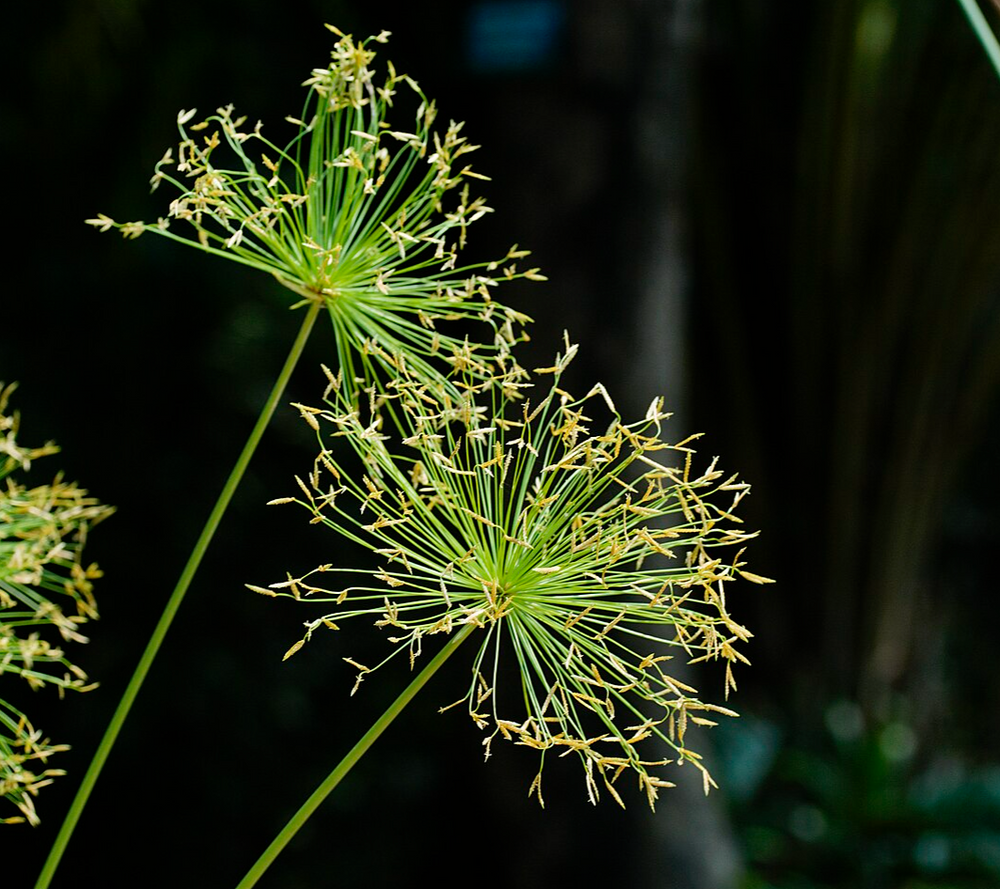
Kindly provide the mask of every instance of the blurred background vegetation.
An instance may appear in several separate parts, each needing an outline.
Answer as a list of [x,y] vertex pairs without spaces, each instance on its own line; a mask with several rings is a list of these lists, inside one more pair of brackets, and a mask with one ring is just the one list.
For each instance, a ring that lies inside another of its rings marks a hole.
[[[983,889],[1000,885],[1000,696],[996,656],[1000,409],[1000,86],[954,0],[857,0],[804,4],[740,0],[440,0],[372,6],[348,0],[179,4],[134,0],[66,0],[9,11],[0,111],[6,213],[6,278],[0,301],[0,378],[17,381],[24,444],[58,439],[66,472],[119,510],[88,545],[107,573],[97,590],[103,617],[76,658],[103,686],[34,715],[46,732],[75,746],[58,764],[72,773],[40,796],[41,828],[6,828],[0,838],[12,886],[31,884],[87,760],[297,328],[284,292],[265,278],[152,238],[126,244],[81,224],[99,211],[120,219],[156,219],[169,198],[146,193],[153,164],[174,141],[177,109],[233,104],[281,141],[283,117],[301,107],[300,83],[329,53],[328,21],[356,35],[392,30],[384,55],[415,76],[447,117],[466,120],[496,213],[476,226],[470,249],[488,259],[515,241],[530,248],[550,279],[510,298],[537,319],[533,349],[544,364],[565,327],[582,346],[577,388],[601,380],[636,412],[661,392],[676,411],[677,437],[704,430],[703,449],[754,484],[744,517],[764,533],[749,553],[752,570],[779,579],[776,587],[747,587],[732,611],[757,633],[735,702],[744,717],[712,731],[719,791],[704,802],[693,772],[656,812],[588,807],[576,768],[547,767],[546,812],[525,800],[535,757],[501,747],[484,767],[476,730],[459,715],[434,712],[458,696],[466,675],[456,667],[427,689],[287,852],[265,887],[392,886],[452,873],[483,885],[555,886],[576,882],[703,889]],[[354,672],[340,661],[384,645],[377,632],[316,641],[285,665],[279,661],[306,617],[301,608],[244,591],[340,557],[340,545],[295,512],[264,509],[311,460],[311,435],[290,409],[272,427],[101,780],[54,885],[231,886],[290,813],[406,681],[402,664],[348,699]],[[287,400],[315,401],[331,342],[320,324]],[[721,694],[721,677],[709,673],[695,683]]]

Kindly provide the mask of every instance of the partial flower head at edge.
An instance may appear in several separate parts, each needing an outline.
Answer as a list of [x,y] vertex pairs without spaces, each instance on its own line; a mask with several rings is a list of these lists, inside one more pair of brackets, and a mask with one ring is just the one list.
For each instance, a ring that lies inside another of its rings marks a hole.
[[8,702],[11,677],[20,677],[32,691],[51,684],[60,691],[86,691],[96,687],[81,668],[66,658],[64,644],[88,642],[80,631],[84,623],[98,618],[92,583],[102,575],[97,566],[81,561],[88,530],[113,512],[74,483],[65,482],[60,473],[51,483],[29,488],[14,478],[14,473],[30,470],[33,461],[59,451],[52,443],[36,448],[23,447],[18,440],[19,416],[7,408],[15,386],[0,384],[0,674],[3,690],[0,700],[0,798],[14,805],[20,814],[0,818],[0,823],[39,823],[35,802],[38,792],[64,771],[47,767],[49,756],[70,749],[64,744],[54,744],[42,734],[16,704]]

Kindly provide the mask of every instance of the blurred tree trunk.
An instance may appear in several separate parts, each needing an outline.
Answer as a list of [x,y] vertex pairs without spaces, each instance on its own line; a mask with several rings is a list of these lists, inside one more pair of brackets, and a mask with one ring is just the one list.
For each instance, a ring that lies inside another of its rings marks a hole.
[[[696,0],[632,0],[639,61],[633,139],[634,146],[633,209],[641,236],[623,257],[627,268],[632,268],[636,298],[630,354],[621,391],[628,393],[628,412],[634,416],[645,410],[651,397],[663,395],[673,415],[670,435],[680,438],[692,432],[687,409],[687,323],[690,280],[688,184],[692,141],[692,99],[702,31],[703,4]],[[695,775],[680,775],[677,788],[664,795],[655,818],[649,824],[650,840],[639,864],[640,885],[663,885],[661,874],[672,874],[687,889],[731,889],[736,886],[741,867],[734,836],[719,795],[706,797]],[[711,761],[710,736],[703,732],[697,743]],[[684,677],[686,668],[679,664],[674,670]]]

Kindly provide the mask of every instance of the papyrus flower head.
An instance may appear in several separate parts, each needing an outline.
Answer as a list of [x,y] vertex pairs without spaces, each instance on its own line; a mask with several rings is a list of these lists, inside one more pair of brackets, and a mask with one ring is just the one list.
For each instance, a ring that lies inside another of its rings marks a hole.
[[[576,349],[570,344],[552,367],[536,369],[531,385],[513,364],[489,385],[456,401],[431,395],[420,381],[401,373],[388,386],[361,391],[331,374],[324,408],[299,407],[320,438],[321,451],[298,496],[274,502],[300,502],[325,524],[376,553],[382,563],[371,575],[329,564],[257,592],[333,604],[330,612],[308,623],[305,637],[289,653],[322,628],[337,630],[348,619],[366,615],[386,629],[394,648],[386,660],[406,651],[413,662],[425,637],[473,624],[480,630],[472,681],[462,702],[477,725],[487,732],[486,751],[497,736],[554,755],[573,753],[582,760],[591,801],[604,789],[621,802],[615,782],[625,772],[634,773],[651,806],[655,802],[666,764],[691,762],[712,780],[688,742],[689,727],[732,711],[698,699],[696,690],[675,676],[670,662],[724,661],[726,691],[735,687],[731,669],[750,633],[730,616],[726,588],[736,577],[765,580],[742,569],[742,548],[750,537],[732,512],[749,487],[711,464],[698,469],[690,439],[670,445],[660,435],[667,415],[656,400],[640,422],[625,423],[602,385],[578,399],[560,388],[560,376]],[[502,687],[507,662],[520,672],[520,692]],[[362,678],[375,669],[347,658]],[[533,788],[541,797],[540,771]]]
[[[0,712],[0,797],[14,804],[21,815],[0,818],[0,823],[38,822],[33,799],[39,790],[63,771],[45,768],[49,755],[69,748],[48,742],[16,705],[8,703],[10,677],[20,676],[33,689],[52,684],[60,690],[89,690],[86,674],[65,656],[63,643],[88,641],[80,632],[81,625],[98,616],[91,586],[100,573],[95,565],[85,566],[80,557],[88,528],[112,512],[73,483],[67,483],[59,476],[50,484],[29,488],[12,478],[14,471],[29,469],[32,461],[59,450],[50,444],[40,448],[24,448],[17,442],[18,416],[6,410],[13,387],[0,385],[0,676],[4,676]],[[33,771],[34,763],[43,764],[40,772]]]
[[[497,338],[514,343],[528,318],[496,302],[492,293],[501,281],[516,278],[541,279],[537,269],[519,270],[518,263],[529,253],[514,246],[500,262],[464,264],[459,259],[470,225],[492,209],[473,190],[484,177],[473,170],[466,157],[478,147],[467,142],[459,122],[435,130],[436,108],[410,76],[397,73],[390,61],[385,74],[376,77],[374,45],[386,42],[387,32],[359,43],[328,25],[338,36],[329,66],[312,70],[305,105],[300,118],[288,118],[297,131],[283,148],[265,137],[261,121],[252,126],[229,105],[200,120],[194,110],[179,112],[180,144],[157,163],[151,185],[169,184],[179,192],[158,223],[117,223],[105,215],[87,221],[104,231],[113,228],[132,238],[147,230],[269,273],[305,301],[322,300],[329,310],[349,376],[372,356],[363,346],[371,342],[386,352],[405,352],[417,374],[440,383],[437,357],[447,361],[465,346],[460,334],[444,332],[454,320],[489,322],[489,335],[472,335],[489,346]],[[413,124],[401,130],[386,119],[396,104],[415,106]]]

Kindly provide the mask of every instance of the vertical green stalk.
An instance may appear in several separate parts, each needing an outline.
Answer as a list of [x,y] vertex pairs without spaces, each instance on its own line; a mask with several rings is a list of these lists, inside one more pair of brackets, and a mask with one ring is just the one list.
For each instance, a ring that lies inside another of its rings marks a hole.
[[319,806],[395,718],[476,627],[475,623],[467,625],[449,639],[441,651],[432,659],[340,762],[293,816],[239,883],[236,889],[249,889],[254,886],[288,843]]
[[218,526],[270,420],[308,339],[322,304],[319,299],[310,304],[304,321],[269,397],[195,545],[180,577],[98,747],[51,849],[34,889],[47,889],[93,788],[145,678]]
[[998,75],[1000,75],[1000,46],[985,17],[975,0],[958,0],[970,22],[972,27]]

